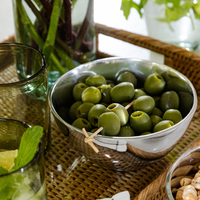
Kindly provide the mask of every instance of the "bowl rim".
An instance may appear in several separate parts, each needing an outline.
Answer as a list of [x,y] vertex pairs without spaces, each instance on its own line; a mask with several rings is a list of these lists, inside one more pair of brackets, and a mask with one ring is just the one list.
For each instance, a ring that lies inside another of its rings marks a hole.
[[[196,112],[197,106],[197,96],[196,91],[193,85],[189,79],[184,75],[180,72],[164,64],[162,64],[152,61],[143,59],[124,57],[111,57],[107,58],[99,59],[77,66],[75,69],[81,68],[81,67],[85,66],[96,65],[104,63],[107,64],[112,63],[112,61],[119,62],[119,60],[121,61],[125,60],[149,63],[158,65],[165,68],[169,69],[169,70],[174,72],[186,80],[191,88],[194,100],[193,99],[193,104],[191,109],[189,113],[179,122],[171,127],[167,129],[170,133],[174,130],[175,130],[182,124],[192,115]],[[69,128],[73,129],[83,134],[84,135],[83,131],[73,126],[61,118],[55,109],[53,103],[52,99],[53,93],[57,85],[69,72],[73,70],[73,69],[68,72],[67,72],[58,78],[50,90],[49,95],[49,102],[50,108],[53,114],[64,124]],[[153,133],[145,135],[134,136],[126,137],[106,136],[102,135],[97,135],[96,138],[105,139],[117,140],[142,139],[147,139],[157,137],[155,138],[162,137],[162,135],[166,133],[166,129]],[[88,132],[88,135],[91,135],[93,133]]]
[[185,152],[179,157],[178,158],[172,165],[169,169],[167,174],[166,176],[165,185],[167,193],[168,196],[170,200],[173,200],[171,199],[175,200],[174,199],[174,198],[171,191],[171,182],[172,174],[176,168],[178,164],[181,160],[189,155],[193,152],[198,151],[196,150],[200,150],[200,145],[196,145],[198,146],[193,147],[187,151]]

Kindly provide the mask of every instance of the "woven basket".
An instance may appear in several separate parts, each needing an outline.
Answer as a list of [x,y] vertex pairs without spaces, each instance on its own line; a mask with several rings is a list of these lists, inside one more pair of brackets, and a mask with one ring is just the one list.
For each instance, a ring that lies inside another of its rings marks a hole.
[[[142,169],[130,172],[118,172],[110,170],[106,170],[80,155],[73,146],[71,146],[67,139],[57,126],[53,118],[51,128],[52,137],[51,146],[45,159],[47,190],[47,195],[48,199],[58,200],[69,199],[79,200],[92,199],[110,198],[117,193],[127,190],[130,191],[131,199],[138,200],[165,200],[167,196],[165,188],[165,180],[168,169],[175,160],[184,152],[193,146],[200,145],[200,120],[199,122],[200,109],[199,104],[197,110],[187,131],[172,151],[158,162],[142,168]],[[118,30],[98,24],[96,24],[97,48],[96,58],[110,57],[114,55],[108,55],[98,50],[98,35],[103,34],[153,51],[164,55],[165,60],[165,64],[174,68],[188,77],[195,87],[198,94],[200,85],[199,83],[200,77],[199,71],[200,67],[200,57],[196,54],[172,45],[161,42],[154,39],[125,31],[121,30]],[[5,42],[14,41],[14,37],[10,40]]]

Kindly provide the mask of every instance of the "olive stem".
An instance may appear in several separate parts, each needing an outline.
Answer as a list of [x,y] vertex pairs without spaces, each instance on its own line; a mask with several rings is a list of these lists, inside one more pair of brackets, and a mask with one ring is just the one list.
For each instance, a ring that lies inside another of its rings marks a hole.
[[135,100],[134,100],[127,105],[125,107],[126,110],[133,105],[133,104]]
[[103,129],[103,127],[101,127],[97,130],[90,136],[88,137],[91,138],[96,137],[100,131],[101,132]]
[[[97,130],[89,137],[87,132],[84,127],[82,130],[86,138],[85,139],[85,143],[88,143],[93,149],[97,154],[99,151],[93,143],[94,139],[92,138],[98,135],[98,133],[102,131],[104,127],[101,127]],[[127,105],[125,107],[126,110],[133,105],[133,104],[135,100],[134,100]]]
[[85,129],[84,127],[82,130],[87,140],[88,138],[89,140],[90,141],[85,140],[85,142],[89,144],[97,154],[99,151],[96,146],[95,146],[91,140],[92,139],[94,138],[89,138],[89,137],[86,130]]

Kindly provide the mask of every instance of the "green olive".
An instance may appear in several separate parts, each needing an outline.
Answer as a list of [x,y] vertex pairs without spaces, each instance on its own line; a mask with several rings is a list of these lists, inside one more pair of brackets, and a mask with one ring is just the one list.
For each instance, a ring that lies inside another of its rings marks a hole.
[[81,101],[81,98],[82,92],[89,86],[84,83],[79,83],[75,85],[73,89],[73,96],[75,101]]
[[100,90],[96,87],[92,86],[88,87],[82,92],[82,94],[81,98],[83,102],[90,102],[96,104],[100,102],[101,98],[101,94]]
[[163,77],[166,81],[166,90],[173,90],[177,92],[186,92],[192,94],[192,92],[191,88],[187,82],[183,79],[173,72],[169,71],[167,71],[162,74]]
[[141,96],[134,101],[133,106],[133,110],[136,111],[143,111],[147,113],[147,114],[151,114],[152,111],[155,106],[155,102],[153,98],[151,96],[145,95],[146,96]]
[[126,72],[122,72],[122,73],[118,75],[117,79],[117,83],[125,82],[129,82],[133,84],[136,89],[137,85],[137,79],[133,73],[129,71],[124,71]]
[[129,119],[129,115],[127,109],[126,111],[125,107],[118,103],[114,103],[110,104],[107,108],[108,113],[109,112],[113,112],[119,117],[121,126],[122,126],[126,125]]
[[98,103],[101,104],[105,106],[106,108],[109,104],[103,102]]
[[133,98],[134,100],[141,96],[142,96],[146,95],[145,91],[141,89],[135,89],[135,93]]
[[102,85],[102,84],[106,84],[107,81],[106,80],[102,75],[97,74],[93,75],[95,74],[91,75],[90,76],[86,78],[85,83],[90,86],[97,86],[95,87]]
[[179,110],[175,109],[168,109],[168,111],[167,109],[163,115],[163,120],[169,120],[173,121],[174,125],[175,124],[181,121],[182,119],[182,115]]
[[169,120],[163,120],[161,121],[154,126],[153,132],[157,132],[171,127],[175,124],[171,121]]
[[148,94],[153,96],[161,94],[165,87],[166,82],[165,81],[161,75],[157,73],[152,73],[154,74],[150,74],[146,79],[144,84],[144,88],[147,93]]
[[120,131],[117,136],[124,137],[135,136],[135,132],[134,131],[130,126],[126,125],[127,126],[122,126],[120,130]]
[[156,115],[162,118],[163,114],[162,110],[156,107],[154,107],[151,113],[151,115]]
[[179,109],[182,114],[183,117],[185,117],[190,111],[192,107],[193,103],[193,96],[190,94],[186,92],[180,92],[178,93],[180,101]]
[[159,107],[160,96],[152,96],[153,100],[154,98],[155,103],[155,107]]
[[80,129],[84,128],[87,130],[85,131],[90,131],[91,129],[91,125],[86,119],[82,118],[79,118],[75,120],[72,124],[72,126],[73,126]]
[[119,133],[120,129],[120,121],[117,115],[113,112],[105,112],[107,113],[103,113],[99,116],[98,125],[99,129],[101,127],[103,127],[103,130],[101,132],[102,135],[112,136],[116,136]]
[[98,120],[99,116],[107,110],[105,106],[101,104],[97,104],[95,105],[89,110],[88,115],[88,120],[93,126],[98,127]]
[[90,130],[90,133],[94,133],[99,129],[97,128],[92,128],[94,129]]
[[169,91],[165,92],[161,95],[159,103],[159,108],[164,112],[169,109],[178,109],[179,107],[179,98],[178,94],[174,91]]
[[113,87],[110,92],[111,97],[113,102],[117,103],[121,103],[124,102],[129,101],[133,98],[134,94],[134,87],[132,83],[128,82],[123,82],[121,83],[120,83]]
[[162,118],[156,115],[150,115],[150,116],[152,123],[153,128],[158,122],[162,121]]
[[77,83],[85,83],[86,78],[88,78],[88,75],[83,75],[77,79]]
[[106,84],[104,84],[103,85],[96,87],[100,90],[101,94],[101,98],[102,96],[101,101],[101,103],[105,103],[110,104],[112,103],[112,100],[110,94],[111,86]]
[[94,106],[94,104],[89,102],[85,102],[81,104],[76,110],[76,118],[83,118],[87,119],[88,117],[89,110]]
[[76,116],[76,111],[79,106],[84,102],[81,101],[78,101],[74,102],[71,106],[69,110],[69,115],[72,121],[73,121],[78,118]]
[[151,119],[150,119],[149,115],[142,111],[136,111],[132,113],[130,117],[130,124],[134,131],[135,131],[140,134],[144,132],[151,131],[152,125]]
[[144,132],[140,135],[147,135],[151,134],[151,132]]
[[107,83],[105,84],[110,85],[111,89],[112,88],[116,85],[115,82],[114,82],[111,80],[107,79]]

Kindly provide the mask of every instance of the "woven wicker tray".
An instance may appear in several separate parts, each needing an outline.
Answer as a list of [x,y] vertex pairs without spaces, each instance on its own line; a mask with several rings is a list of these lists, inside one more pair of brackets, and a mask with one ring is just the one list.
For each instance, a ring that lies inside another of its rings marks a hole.
[[[199,119],[200,111],[200,107],[199,105],[190,125],[182,138],[179,142],[169,154],[155,164],[150,165],[140,170],[125,172],[118,172],[104,169],[86,159],[77,152],[75,148],[70,145],[66,138],[59,129],[52,116],[52,122],[51,131],[52,135],[51,146],[48,153],[45,158],[47,189],[47,196],[49,200],[52,199],[72,199],[81,200],[90,199],[92,200],[104,198],[110,198],[115,194],[126,190],[130,191],[131,199],[138,200],[165,200],[167,197],[165,189],[165,178],[168,170],[172,163],[184,152],[193,146],[200,145],[200,123]],[[112,56],[98,51],[98,38],[99,34],[103,34],[153,51],[164,55],[165,60],[165,64],[174,68],[188,77],[195,87],[198,94],[200,91],[200,56],[196,54],[172,45],[161,42],[151,38],[128,32],[122,30],[118,30],[98,24],[96,26],[97,58],[108,57]],[[9,42],[14,41],[14,37],[13,37],[4,42]],[[198,100],[200,101],[199,95]]]

